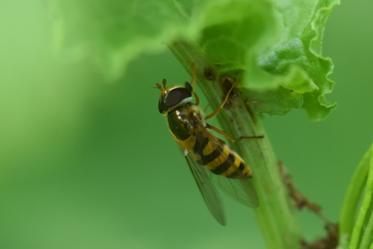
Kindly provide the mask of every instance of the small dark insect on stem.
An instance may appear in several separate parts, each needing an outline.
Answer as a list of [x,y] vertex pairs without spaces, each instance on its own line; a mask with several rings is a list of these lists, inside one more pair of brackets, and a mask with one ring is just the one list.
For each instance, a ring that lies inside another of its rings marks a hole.
[[232,76],[223,75],[219,77],[219,81],[222,89],[224,93],[229,93],[230,98],[227,99],[226,104],[226,105],[228,109],[231,105],[231,98],[237,97],[238,91],[236,87],[237,87],[236,79]]
[[324,228],[327,234],[322,238],[312,242],[308,242],[302,238],[301,243],[302,249],[334,249],[337,247],[339,238],[338,233],[338,225],[329,221],[326,217],[322,214],[320,205],[310,201],[299,191],[297,189],[289,174],[287,172],[283,162],[279,160],[279,166],[280,174],[288,191],[290,197],[294,202],[298,210],[307,209],[309,210],[324,222]]
[[207,67],[205,68],[204,68],[203,72],[204,78],[210,81],[215,81],[216,79],[216,71],[211,67]]
[[204,78],[212,83],[218,83],[217,87],[220,87],[223,93],[225,100],[223,98],[224,105],[225,107],[229,107],[230,103],[230,97],[235,95],[236,86],[237,82],[236,77],[235,77],[231,75],[223,74],[219,74],[215,68],[211,66],[208,66],[203,69],[202,73]]

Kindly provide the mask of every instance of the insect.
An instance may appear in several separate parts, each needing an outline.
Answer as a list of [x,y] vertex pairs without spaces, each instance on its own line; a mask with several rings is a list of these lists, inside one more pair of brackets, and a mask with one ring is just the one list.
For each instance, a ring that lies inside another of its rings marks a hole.
[[161,90],[158,106],[160,113],[166,116],[170,132],[180,147],[186,159],[192,174],[204,200],[210,212],[220,224],[226,225],[225,217],[221,201],[215,186],[220,186],[222,190],[240,202],[248,206],[255,207],[258,205],[258,198],[250,179],[252,176],[252,170],[237,153],[233,150],[221,139],[212,134],[209,130],[212,130],[221,134],[227,136],[222,130],[207,123],[206,120],[216,115],[223,107],[224,103],[229,95],[229,91],[225,99],[215,111],[205,117],[199,107],[199,99],[193,90],[192,85],[187,81],[183,87],[181,85],[169,88],[166,85],[166,80],[162,80],[162,84],[158,83],[155,86]]

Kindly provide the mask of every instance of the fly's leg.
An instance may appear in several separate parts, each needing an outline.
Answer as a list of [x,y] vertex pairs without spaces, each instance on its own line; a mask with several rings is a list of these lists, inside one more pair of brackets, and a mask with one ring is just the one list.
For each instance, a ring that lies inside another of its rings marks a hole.
[[206,128],[210,129],[222,135],[229,141],[233,143],[235,143],[244,139],[256,139],[265,137],[263,135],[253,136],[240,136],[239,138],[235,138],[230,134],[229,134],[223,130],[219,128],[209,124],[206,124]]
[[246,139],[259,139],[264,138],[264,135],[254,135],[252,136],[241,136],[236,140],[239,141]]
[[[234,89],[234,81],[232,78],[228,77],[224,77],[223,80],[225,83],[229,83],[230,86],[228,91],[227,91],[225,96],[223,100],[215,110],[211,113],[205,117],[205,121],[212,118],[219,114],[220,112],[228,101],[232,92]],[[233,143],[239,142],[240,141],[244,139],[255,139],[262,138],[265,136],[261,135],[245,136],[241,136],[237,138],[234,138],[233,136],[218,128],[209,124],[208,123],[206,127],[215,131],[222,135],[228,140]]]
[[232,135],[231,135],[219,128],[209,124],[206,124],[206,128],[210,129],[224,136],[227,140],[231,142],[235,142],[236,140],[234,139]]
[[231,87],[228,91],[225,96],[223,100],[215,110],[204,118],[207,120],[210,119],[214,117],[218,114],[220,113],[220,112],[224,107],[224,106],[227,102],[229,98],[231,93],[233,90],[234,89],[233,85],[233,83]]

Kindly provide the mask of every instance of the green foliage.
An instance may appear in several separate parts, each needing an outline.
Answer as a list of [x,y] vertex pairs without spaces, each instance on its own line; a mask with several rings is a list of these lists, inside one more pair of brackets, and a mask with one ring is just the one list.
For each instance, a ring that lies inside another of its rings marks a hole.
[[253,106],[259,112],[274,114],[283,114],[294,108],[304,108],[312,119],[318,120],[326,116],[334,106],[325,100],[325,95],[331,92],[334,83],[327,78],[332,70],[331,60],[321,55],[323,30],[328,16],[338,0],[319,1],[315,0],[288,1],[282,0],[220,0],[186,1],[166,0],[162,1],[152,0],[141,1],[135,0],[120,1],[112,0],[95,0],[91,1],[79,0],[54,0],[52,6],[55,11],[56,37],[57,44],[64,48],[63,52],[69,54],[74,58],[88,58],[100,66],[104,75],[111,79],[116,79],[121,75],[130,61],[141,53],[158,51],[165,48],[166,44],[178,39],[190,40],[200,45],[210,61],[222,71],[238,77],[244,92],[249,96]]
[[321,40],[326,18],[337,1],[319,1],[294,1],[289,5],[283,1],[237,1],[223,4],[216,4],[206,14],[202,36],[200,43],[205,51],[215,64],[221,65],[227,71],[238,71],[239,76],[243,76],[243,88],[248,91],[249,99],[257,111],[275,114],[284,114],[292,108],[303,107],[313,119],[321,119],[335,106],[325,101],[324,95],[330,92],[333,84],[326,76],[333,70],[330,60],[321,56]]
[[[211,65],[216,69],[219,75],[228,75],[237,80],[243,96],[258,113],[284,114],[294,108],[304,108],[311,118],[317,120],[324,118],[334,106],[325,100],[325,95],[331,92],[333,84],[328,77],[332,70],[332,62],[321,55],[323,33],[328,15],[339,0],[198,0],[192,1],[182,0],[148,1],[130,0],[126,1],[108,0],[53,0],[53,8],[56,12],[56,41],[66,54],[74,58],[87,59],[98,65],[106,77],[111,80],[119,78],[130,61],[141,53],[158,51],[168,46],[189,71],[196,64],[198,72]],[[262,205],[256,210],[257,219],[269,248],[296,248],[300,246],[298,228],[287,200],[287,196],[278,172],[277,161],[266,137],[262,140],[246,144],[244,149],[240,150],[245,161],[252,165],[255,176],[254,184]],[[246,126],[247,131],[241,128],[233,129],[233,135],[244,134],[266,134],[259,121],[254,122],[250,114],[238,110],[245,110],[246,104],[239,98],[237,110],[231,108],[231,121],[220,119],[223,129],[230,131],[232,123],[237,122],[236,128]],[[215,85],[211,84],[207,92],[209,102],[220,102],[219,90]],[[201,73],[196,73],[201,87],[207,89],[206,82]]]
[[373,168],[373,145],[364,156],[359,165],[352,179],[346,195],[340,221],[340,228],[341,248],[358,249],[369,249],[373,244]]
[[81,59],[86,58],[96,63],[109,79],[114,79],[119,77],[129,62],[141,53],[145,51],[156,51],[164,48],[164,42],[168,41],[173,37],[175,32],[187,24],[184,16],[180,14],[177,3],[176,5],[173,0],[164,0],[160,1],[154,0],[139,1],[135,0],[120,1],[114,0],[94,0],[90,1],[80,0],[77,1],[73,0],[56,0],[52,2],[51,7],[55,21],[55,37],[58,48],[63,47],[63,52],[68,53],[70,57]]

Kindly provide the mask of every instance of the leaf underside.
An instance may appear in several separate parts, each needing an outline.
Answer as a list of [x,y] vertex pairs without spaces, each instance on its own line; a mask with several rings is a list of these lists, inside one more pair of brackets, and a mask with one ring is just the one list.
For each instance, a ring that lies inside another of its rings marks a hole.
[[144,1],[136,0],[119,1],[115,0],[53,0],[50,5],[54,19],[56,48],[67,57],[77,59],[88,59],[94,62],[109,80],[117,79],[123,74],[128,63],[141,53],[160,51],[166,49],[165,45],[179,39],[196,43],[204,52],[208,60],[215,65],[223,72],[229,73],[238,77],[243,94],[247,96],[257,112],[272,114],[284,114],[295,108],[303,108],[313,120],[319,120],[325,117],[336,105],[328,102],[325,96],[331,92],[334,84],[328,77],[334,67],[330,59],[322,56],[322,40],[327,18],[339,0],[202,0],[198,1],[174,0],[148,0]]

